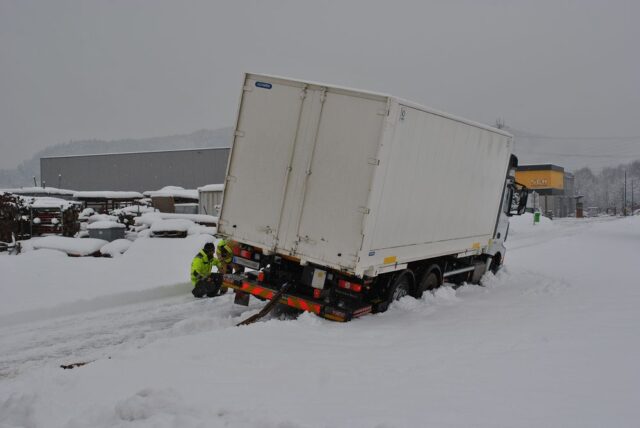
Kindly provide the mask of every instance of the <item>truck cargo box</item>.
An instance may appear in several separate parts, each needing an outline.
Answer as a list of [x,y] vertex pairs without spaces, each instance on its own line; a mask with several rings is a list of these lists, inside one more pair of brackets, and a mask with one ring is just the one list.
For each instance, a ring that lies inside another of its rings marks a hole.
[[394,270],[411,261],[453,254],[480,254],[490,243],[497,223],[513,137],[503,131],[462,119],[391,96],[321,84],[247,73],[244,82],[228,169],[218,230],[233,240],[260,248],[266,253],[275,253],[358,275],[375,275]]

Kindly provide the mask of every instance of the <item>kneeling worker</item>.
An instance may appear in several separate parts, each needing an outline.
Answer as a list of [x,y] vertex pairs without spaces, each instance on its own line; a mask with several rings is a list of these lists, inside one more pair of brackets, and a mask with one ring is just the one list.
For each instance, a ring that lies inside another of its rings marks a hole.
[[191,280],[194,286],[192,293],[195,297],[200,298],[205,296],[214,297],[218,294],[221,285],[222,273],[211,273],[213,265],[219,268],[220,264],[215,257],[215,247],[213,243],[206,243],[203,248],[194,258],[191,265]]

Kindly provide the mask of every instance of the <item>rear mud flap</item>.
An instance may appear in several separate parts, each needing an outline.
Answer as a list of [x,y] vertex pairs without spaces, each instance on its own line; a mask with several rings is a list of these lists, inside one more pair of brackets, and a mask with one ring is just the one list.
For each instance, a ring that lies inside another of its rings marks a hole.
[[248,306],[249,304],[250,298],[250,294],[237,290],[235,290],[235,292],[234,303],[240,305],[244,306]]

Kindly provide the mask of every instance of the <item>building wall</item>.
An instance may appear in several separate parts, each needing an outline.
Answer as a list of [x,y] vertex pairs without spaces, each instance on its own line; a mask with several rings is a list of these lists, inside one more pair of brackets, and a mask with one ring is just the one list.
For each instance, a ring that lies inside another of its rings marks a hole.
[[531,189],[537,190],[548,189],[553,189],[562,190],[564,187],[564,174],[562,171],[550,170],[516,170],[516,181],[526,186]]
[[549,189],[539,190],[534,190],[535,193],[531,193],[527,206],[531,210],[539,210],[546,215],[557,217],[565,217],[575,215],[576,209],[576,200],[574,192],[574,178],[572,174],[568,173],[564,173],[564,188],[562,193],[555,193],[549,192]]
[[156,190],[168,185],[179,186],[190,189],[209,184],[223,183],[225,176],[229,153],[229,148],[201,149],[132,153],[40,158],[41,178],[48,186],[84,191],[103,190],[126,191],[137,191]]

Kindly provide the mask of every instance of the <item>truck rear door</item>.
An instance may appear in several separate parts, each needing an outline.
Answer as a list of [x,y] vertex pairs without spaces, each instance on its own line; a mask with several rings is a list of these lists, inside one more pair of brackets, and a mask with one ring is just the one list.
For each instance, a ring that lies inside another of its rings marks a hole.
[[386,98],[328,88],[325,92],[316,133],[307,167],[308,171],[304,187],[301,214],[297,224],[295,254],[299,257],[329,265],[352,269],[356,266],[358,252],[362,244],[363,234],[363,220],[368,211],[367,205],[373,174],[378,163],[377,157],[381,134],[386,116],[387,102]]
[[219,231],[237,240],[270,249],[275,246],[276,233],[282,209],[282,198],[288,179],[290,161],[301,117],[304,100],[304,84],[286,81],[270,82],[260,80],[256,76],[246,75],[233,145],[229,163],[223,204],[220,215]]
[[286,254],[337,267],[353,268],[362,242],[362,227],[373,173],[376,167],[380,136],[386,115],[387,97],[268,77],[247,75],[228,172],[219,230],[237,240]]

